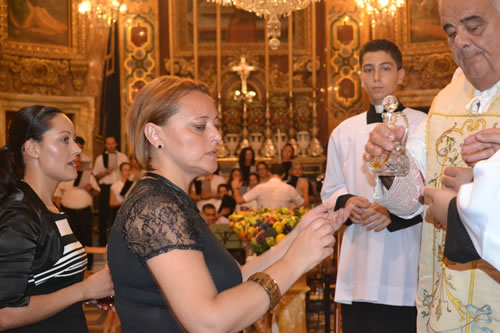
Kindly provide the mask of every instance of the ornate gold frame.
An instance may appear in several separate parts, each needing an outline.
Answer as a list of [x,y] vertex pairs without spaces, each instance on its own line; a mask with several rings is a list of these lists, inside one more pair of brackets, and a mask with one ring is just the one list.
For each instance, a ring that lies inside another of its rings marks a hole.
[[446,40],[440,41],[433,41],[414,43],[411,42],[410,37],[409,25],[410,7],[406,1],[405,3],[399,11],[398,15],[395,16],[395,36],[396,42],[400,48],[404,56],[411,56],[427,54],[445,53],[449,53],[449,47]]
[[5,140],[7,127],[6,116],[7,111],[16,111],[24,107],[32,105],[40,105],[53,106],[59,108],[65,113],[71,115],[73,119],[76,134],[84,138],[86,142],[84,151],[90,156],[93,156],[93,138],[95,110],[94,97],[76,97],[56,96],[32,95],[5,93],[0,93],[0,124],[4,124],[0,128],[0,147],[6,144]]
[[2,46],[2,53],[7,54],[27,57],[28,56],[37,58],[54,59],[65,59],[69,60],[78,59],[85,59],[86,51],[86,37],[87,31],[86,18],[79,15],[78,6],[79,0],[67,0],[70,10],[70,25],[69,46],[47,45],[8,41],[8,9],[7,0],[0,0],[0,43]]

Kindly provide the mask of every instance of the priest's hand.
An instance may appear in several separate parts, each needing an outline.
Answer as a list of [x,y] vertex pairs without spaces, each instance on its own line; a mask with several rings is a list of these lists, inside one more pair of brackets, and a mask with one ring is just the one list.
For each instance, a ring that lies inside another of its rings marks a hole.
[[423,192],[425,202],[429,205],[426,212],[426,218],[430,217],[440,224],[445,226],[447,223],[448,207],[450,202],[457,194],[456,192],[446,188],[441,189],[437,189],[426,187]]
[[393,151],[396,141],[400,141],[404,135],[404,128],[400,127],[396,127],[395,129],[390,129],[386,126],[382,124],[378,124],[370,133],[368,142],[365,146],[365,152],[363,153],[363,157],[366,161],[370,161],[374,157],[380,156],[384,151]]
[[472,166],[476,163],[481,160],[487,159],[493,155],[500,147],[500,128],[489,128],[480,131],[466,138],[462,147],[462,158],[468,165]]
[[442,186],[455,192],[459,191],[461,185],[472,182],[473,180],[473,168],[466,168],[453,166],[449,166],[445,168],[444,173],[441,179]]

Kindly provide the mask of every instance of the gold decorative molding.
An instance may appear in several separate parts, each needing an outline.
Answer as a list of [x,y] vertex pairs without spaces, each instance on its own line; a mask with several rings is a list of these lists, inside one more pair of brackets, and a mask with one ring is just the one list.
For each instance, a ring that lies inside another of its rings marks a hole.
[[[163,59],[164,65],[165,70],[171,75],[175,75],[183,77],[187,77],[194,78],[194,60],[190,58],[186,58],[188,59],[177,57],[179,58],[174,58],[173,64],[171,64],[172,59]],[[173,67],[173,73],[171,71]]]
[[445,87],[450,81],[457,66],[456,66],[450,53],[438,53],[436,54],[428,54],[409,56],[405,56],[403,61],[406,72],[407,75],[403,84],[403,89],[439,89]]
[[369,40],[369,35],[363,12],[356,5],[354,1],[344,1],[339,2],[331,1],[327,1],[327,16],[326,20],[327,38],[327,70],[328,84],[327,89],[329,117],[329,129],[333,128],[345,119],[355,115],[365,110],[362,98],[363,94],[360,79],[358,74],[360,69],[358,56],[361,48],[364,43]]
[[434,98],[438,93],[442,89],[420,89],[418,90],[402,90],[397,93],[397,95],[402,104],[407,107],[423,107],[430,106]]
[[95,110],[94,97],[77,97],[53,96],[33,95],[6,93],[0,93],[0,146],[6,145],[6,135],[7,127],[6,118],[7,112],[15,112],[24,107],[37,104],[57,107],[70,117],[73,121],[76,134],[83,137],[86,142],[84,152],[93,157],[93,137]]
[[82,91],[86,83],[86,78],[88,67],[88,62],[84,60],[72,60],[70,63],[70,70],[72,75],[72,79],[73,87],[78,91]]
[[69,64],[67,60],[56,60],[20,57],[4,55],[3,60],[7,66],[13,77],[14,89],[21,93],[33,94],[34,93],[45,95],[60,95],[63,93],[64,79],[69,73]]
[[122,151],[128,151],[128,141],[126,130],[126,113],[133,101],[136,94],[145,85],[160,74],[159,49],[159,29],[158,0],[129,0],[127,3],[127,8],[126,12],[121,14],[121,18],[119,21],[119,45],[120,53],[119,57],[121,66],[120,77],[121,101],[121,142],[124,143],[122,147]]

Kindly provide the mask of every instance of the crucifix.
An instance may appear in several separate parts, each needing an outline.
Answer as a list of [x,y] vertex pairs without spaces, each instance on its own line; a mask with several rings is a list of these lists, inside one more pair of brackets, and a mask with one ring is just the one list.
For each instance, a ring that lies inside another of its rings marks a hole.
[[249,76],[252,71],[255,71],[255,67],[250,65],[246,62],[245,56],[242,56],[240,60],[240,64],[236,66],[232,66],[232,71],[238,73],[240,77],[242,84],[242,94],[244,98],[246,98],[247,92],[247,80]]
[[[241,90],[241,100],[243,103],[243,119],[242,140],[240,144],[240,149],[244,148],[249,146],[248,138],[247,117],[248,119],[247,110],[247,100],[250,96],[249,102],[251,102],[252,95],[247,96],[248,92],[247,85],[247,80],[252,71],[255,71],[255,67],[249,65],[246,61],[245,56],[241,56],[239,65],[235,66],[232,66],[231,70],[239,75],[241,82],[242,87]],[[235,97],[240,97],[236,95]]]

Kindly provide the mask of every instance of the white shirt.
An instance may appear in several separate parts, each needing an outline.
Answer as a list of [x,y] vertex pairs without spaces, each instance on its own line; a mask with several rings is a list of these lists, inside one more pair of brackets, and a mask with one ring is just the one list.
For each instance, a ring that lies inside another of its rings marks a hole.
[[[120,165],[125,162],[129,162],[126,155],[116,150],[116,157],[116,164],[112,165],[108,164],[108,166],[113,168],[113,172],[110,174],[103,177],[99,180],[99,184],[113,185],[112,184],[117,181],[120,180],[121,176],[119,169]],[[93,173],[95,176],[105,171],[107,169],[104,167],[103,156],[101,153],[96,159],[94,164]],[[114,158],[108,157],[108,163]]]
[[[124,182],[120,179],[112,184],[111,189],[110,189],[113,193],[117,202],[121,203],[120,204],[124,201],[125,197],[120,194],[125,184],[125,182]],[[127,196],[135,185],[133,183],[127,191],[126,196]]]
[[92,206],[93,200],[92,196],[90,194],[84,187],[87,183],[90,183],[93,189],[100,192],[100,188],[96,180],[92,174],[87,170],[88,177],[84,177],[83,173],[80,183],[77,187],[73,186],[75,180],[64,182],[59,183],[54,194],[55,197],[61,197],[61,204],[65,207],[71,209],[82,209],[87,207]]
[[474,179],[473,183],[462,185],[457,196],[457,208],[461,219],[473,243],[476,250],[481,257],[492,265],[498,270],[500,270],[500,225],[499,221],[500,213],[500,151],[497,151],[494,155],[487,160],[478,162],[474,168]]
[[293,208],[302,205],[304,201],[303,199],[295,188],[276,177],[272,177],[265,183],[256,185],[255,187],[244,194],[243,198],[246,202],[250,202],[256,199],[258,208],[286,208],[284,207]]
[[82,169],[88,169],[92,170],[92,159],[86,153],[82,151],[80,154],[81,163],[82,165]]
[[[376,303],[400,306],[414,306],[415,302],[417,287],[421,224],[390,233],[386,228],[380,232],[367,231],[366,227],[356,224],[347,227],[343,236],[341,247],[335,294],[335,302],[349,304],[354,301]],[[344,121],[334,129],[329,139],[326,173],[321,195],[324,201],[336,201],[339,196],[349,194],[363,197],[372,202],[376,178],[369,170],[367,164],[362,157],[369,134],[377,124],[367,124],[367,111]],[[414,131],[418,124],[425,121],[427,114],[406,108],[404,112],[408,118],[410,132]]]

